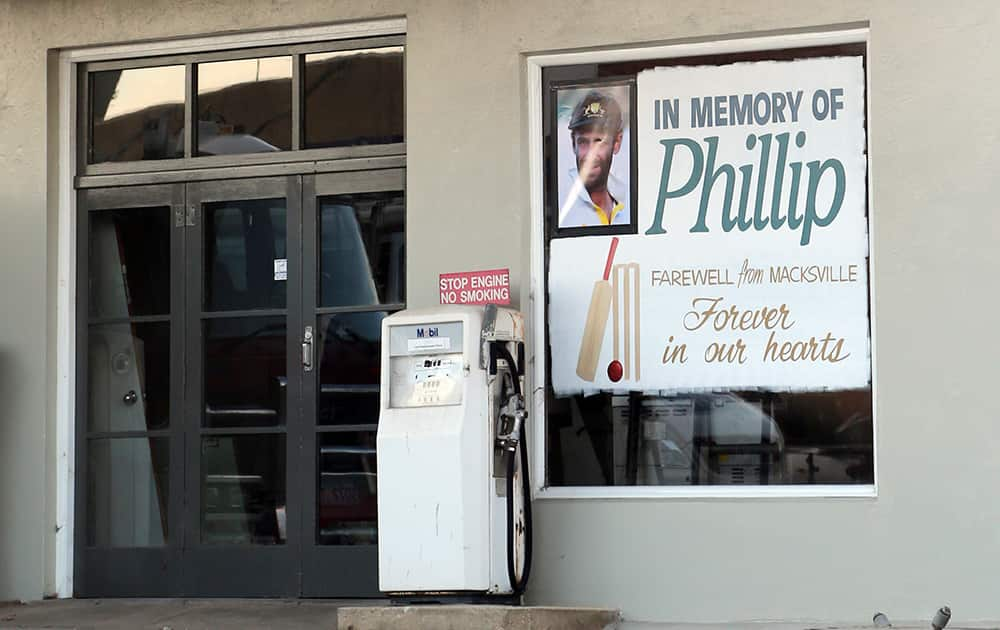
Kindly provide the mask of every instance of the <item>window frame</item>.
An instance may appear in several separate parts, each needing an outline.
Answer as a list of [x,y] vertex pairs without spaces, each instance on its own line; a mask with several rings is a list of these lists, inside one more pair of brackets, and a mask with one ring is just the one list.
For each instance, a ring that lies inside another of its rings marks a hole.
[[[535,323],[530,334],[529,357],[532,398],[530,403],[532,421],[532,492],[535,499],[573,499],[582,500],[630,499],[675,500],[706,499],[799,499],[832,498],[877,499],[879,478],[878,435],[878,396],[875,287],[876,281],[875,219],[871,185],[873,166],[870,115],[866,120],[868,171],[867,199],[868,209],[868,274],[872,413],[873,483],[852,485],[782,485],[734,486],[730,485],[656,486],[550,486],[547,480],[548,460],[546,399],[548,368],[545,193],[548,185],[543,126],[543,97],[546,87],[543,81],[543,68],[700,56],[748,53],[860,43],[870,55],[869,29],[867,23],[849,25],[791,30],[778,34],[749,34],[635,46],[568,52],[534,54],[526,57],[526,85],[528,121],[527,139],[528,146],[530,226],[530,275],[528,302],[531,320]],[[865,78],[866,108],[870,113],[871,93],[871,70],[867,69]]]
[[[403,52],[404,76],[404,139],[406,90],[405,74],[406,56],[406,35],[380,35],[327,41],[241,48],[80,63],[77,68],[77,138],[76,173],[82,177],[117,175],[151,174],[159,172],[244,166],[266,166],[297,162],[406,156],[406,142],[397,143],[304,149],[304,90],[305,58],[307,54],[392,47],[400,47]],[[197,64],[278,56],[292,56],[291,149],[286,151],[209,156],[197,156],[197,107]],[[175,158],[115,162],[89,163],[92,133],[90,75],[95,72],[149,68],[163,66],[185,66],[184,131],[184,157]]]

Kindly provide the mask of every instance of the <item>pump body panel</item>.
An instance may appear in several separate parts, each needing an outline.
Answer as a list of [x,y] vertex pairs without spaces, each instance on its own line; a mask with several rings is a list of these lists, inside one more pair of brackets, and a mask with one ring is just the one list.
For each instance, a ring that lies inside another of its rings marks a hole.
[[[377,438],[378,478],[379,588],[385,593],[471,592],[490,593],[510,592],[506,563],[506,498],[495,478],[499,471],[494,449],[496,424],[492,390],[496,383],[482,354],[489,351],[483,341],[498,326],[482,307],[448,307],[406,310],[383,319],[381,411]],[[509,313],[517,313],[500,308],[502,317]]]

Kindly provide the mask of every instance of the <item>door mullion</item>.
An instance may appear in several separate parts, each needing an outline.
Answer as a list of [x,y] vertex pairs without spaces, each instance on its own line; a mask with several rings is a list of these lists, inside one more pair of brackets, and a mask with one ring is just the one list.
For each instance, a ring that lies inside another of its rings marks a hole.
[[300,176],[291,176],[286,179],[286,245],[287,267],[286,294],[287,316],[287,375],[288,385],[286,407],[287,411],[286,424],[286,543],[291,554],[296,576],[294,587],[297,595],[301,595],[301,557],[303,538],[303,521],[300,506],[303,500],[302,493],[307,482],[308,468],[303,461],[302,447],[305,424],[303,401],[304,384],[309,380],[310,374],[303,372],[303,352],[302,347],[304,322],[302,273],[303,267],[303,226],[302,182]]
[[187,221],[200,211],[201,201],[198,188],[187,184],[185,199],[185,225],[184,229],[185,255],[184,281],[185,289],[184,317],[185,321],[185,386],[184,390],[185,410],[183,425],[185,462],[184,468],[185,474],[184,495],[185,507],[184,546],[185,562],[184,595],[194,595],[188,576],[194,574],[191,564],[195,560],[200,543],[200,435],[203,371],[202,350],[202,325],[201,320],[203,256],[202,221]]
[[300,567],[304,573],[304,556],[313,552],[316,544],[317,512],[317,481],[319,473],[317,457],[315,424],[317,409],[317,386],[322,354],[321,337],[316,316],[317,288],[317,212],[316,179],[314,175],[302,176],[301,212],[302,254],[301,293],[301,307],[304,319],[303,325],[314,326],[313,359],[313,371],[308,373],[303,372],[302,401],[302,445],[300,454],[301,466],[306,473],[300,486],[301,548]]
[[170,253],[170,363],[169,474],[168,554],[169,558],[168,577],[170,594],[176,596],[182,594],[183,582],[183,554],[185,531],[185,476],[186,464],[184,420],[186,416],[185,403],[185,343],[186,337],[185,312],[185,228],[173,220],[178,214],[183,215],[186,198],[185,186],[177,183],[172,191]]

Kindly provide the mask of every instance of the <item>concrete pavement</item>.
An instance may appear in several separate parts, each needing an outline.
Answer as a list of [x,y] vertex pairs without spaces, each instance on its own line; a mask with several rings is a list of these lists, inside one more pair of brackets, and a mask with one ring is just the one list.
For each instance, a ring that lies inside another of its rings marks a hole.
[[346,604],[359,605],[365,602],[356,600],[174,599],[96,599],[92,600],[51,600],[26,604],[6,605],[0,604],[0,630],[70,629],[77,630],[232,630],[250,628],[266,628],[276,630],[335,630],[337,626],[337,608]]
[[[385,605],[385,600],[292,600],[240,599],[97,599],[93,600],[51,600],[26,604],[0,603],[0,630],[219,630],[262,628],[277,630],[336,630],[339,608]],[[874,629],[871,624],[840,624],[824,622],[752,622],[720,624],[669,624],[627,621],[617,624],[616,630],[846,630]],[[992,622],[969,623],[962,620],[959,610],[947,630],[984,629],[1000,630],[1000,623]],[[893,622],[893,630],[930,629],[929,620],[918,622]],[[525,626],[537,630],[549,627],[543,625]]]

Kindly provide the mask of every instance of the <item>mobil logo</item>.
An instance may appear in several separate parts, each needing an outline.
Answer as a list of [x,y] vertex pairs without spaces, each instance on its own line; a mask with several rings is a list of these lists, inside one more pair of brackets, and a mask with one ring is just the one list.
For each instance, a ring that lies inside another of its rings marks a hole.
[[417,328],[416,333],[418,338],[433,337],[437,337],[439,333],[438,327],[430,327],[426,328]]

